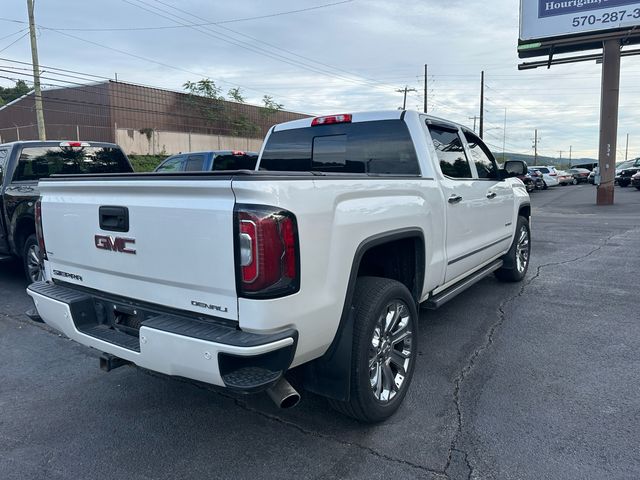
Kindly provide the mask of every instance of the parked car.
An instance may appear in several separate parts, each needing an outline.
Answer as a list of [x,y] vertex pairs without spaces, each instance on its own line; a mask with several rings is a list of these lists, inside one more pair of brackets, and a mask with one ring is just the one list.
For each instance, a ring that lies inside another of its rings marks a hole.
[[120,148],[116,144],[96,142],[57,141],[20,141],[0,145],[0,259],[5,259],[12,256],[22,258],[26,278],[32,282],[42,279],[41,263],[38,258],[42,245],[37,242],[34,218],[37,216],[36,203],[40,195],[37,181],[55,174],[67,174],[126,173],[133,172],[131,164]]
[[636,172],[631,178],[631,185],[640,190],[640,172]]
[[571,173],[561,170],[557,170],[557,174],[556,178],[557,178],[559,184],[563,186],[566,186],[570,184],[575,184],[579,183],[577,181]]
[[588,181],[588,177],[590,173],[591,172],[587,169],[583,168],[572,168],[566,171],[571,174],[574,178],[577,181],[574,183],[585,183]]
[[164,160],[154,171],[159,172],[202,171],[233,170],[254,170],[258,159],[258,153],[233,150],[217,150],[213,151],[192,152],[184,153],[171,156]]
[[105,179],[97,177],[42,181],[38,220],[47,281],[34,283],[28,289],[43,320],[73,340],[104,352],[101,363],[106,370],[127,361],[154,371],[193,379],[245,393],[267,391],[278,406],[295,406],[299,396],[283,375],[295,366],[305,389],[327,397],[336,410],[365,422],[383,421],[399,408],[407,392],[419,355],[418,306],[437,308],[483,277],[494,273],[500,281],[519,282],[526,276],[530,251],[530,199],[522,183],[514,177],[527,172],[524,161],[507,161],[499,168],[489,148],[471,130],[445,120],[410,111],[394,110],[307,118],[277,125],[268,132],[256,171],[212,172],[184,180],[186,173],[143,174]]
[[558,186],[559,184],[557,177],[557,172],[554,166],[535,166],[534,168],[541,172],[546,185],[550,187]]
[[638,158],[633,161],[633,164],[625,168],[621,169],[620,174],[618,180],[618,184],[622,187],[627,187],[631,182],[631,177],[640,170],[640,158]]
[[619,184],[619,180],[621,172],[626,168],[631,167],[632,167],[635,161],[635,159],[631,159],[633,160],[627,160],[616,164],[615,176],[614,180],[614,184]]
[[534,182],[528,172],[526,172],[521,175],[518,175],[516,178],[520,179],[523,183],[524,184],[526,189],[529,193],[535,190],[535,186]]
[[542,190],[542,189],[546,189],[548,188],[545,182],[544,183],[543,175],[540,171],[534,168],[528,168],[528,173],[530,176],[534,184],[535,189]]

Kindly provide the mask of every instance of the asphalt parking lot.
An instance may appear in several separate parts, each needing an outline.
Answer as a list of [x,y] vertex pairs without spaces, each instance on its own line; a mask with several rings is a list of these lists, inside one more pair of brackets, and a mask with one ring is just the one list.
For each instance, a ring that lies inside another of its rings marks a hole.
[[302,403],[293,410],[279,411],[266,396],[236,397],[184,380],[161,376],[126,365],[107,374],[98,368],[98,352],[71,342],[41,324],[33,323],[22,313],[31,307],[18,264],[0,263],[0,479],[68,479],[281,478],[620,479],[640,478],[640,334],[638,284],[640,268],[640,190],[616,188],[616,206],[596,208],[594,186],[580,185],[533,193],[533,260],[526,280],[520,284],[502,284],[489,277],[436,312],[422,311],[420,329],[420,354],[412,386],[402,409],[386,423],[374,426],[361,425],[332,411],[323,399],[303,392]]

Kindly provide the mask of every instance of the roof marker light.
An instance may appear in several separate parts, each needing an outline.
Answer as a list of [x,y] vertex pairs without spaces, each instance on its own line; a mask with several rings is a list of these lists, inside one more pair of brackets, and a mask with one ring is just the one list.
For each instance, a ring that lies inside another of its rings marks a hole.
[[352,114],[340,114],[338,115],[334,115],[319,117],[314,118],[312,121],[311,126],[326,125],[331,124],[348,123],[352,123]]

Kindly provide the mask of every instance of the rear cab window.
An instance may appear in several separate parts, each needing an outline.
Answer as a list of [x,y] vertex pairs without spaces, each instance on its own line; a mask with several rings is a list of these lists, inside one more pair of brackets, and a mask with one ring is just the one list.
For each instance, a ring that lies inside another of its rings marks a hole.
[[330,124],[272,132],[265,146],[260,164],[260,170],[275,171],[290,171],[374,175],[399,175],[420,176],[420,169],[415,148],[406,124],[401,120],[381,120],[350,123]]
[[253,153],[237,151],[235,152],[225,153],[216,155],[213,161],[212,170],[216,171],[221,170],[255,170],[258,157],[258,153]]
[[129,173],[133,171],[125,155],[119,148],[109,147],[88,146],[79,148],[75,147],[45,146],[31,147],[26,146],[21,149],[17,165],[13,177],[13,181],[35,181],[56,174],[88,174],[111,173]]

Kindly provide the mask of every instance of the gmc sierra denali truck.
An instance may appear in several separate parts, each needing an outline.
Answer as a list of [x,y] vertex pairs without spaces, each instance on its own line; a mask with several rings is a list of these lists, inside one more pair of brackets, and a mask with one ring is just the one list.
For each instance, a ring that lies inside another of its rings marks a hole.
[[19,141],[0,145],[0,260],[16,257],[22,258],[26,279],[31,282],[42,280],[41,262],[39,260],[39,248],[35,233],[34,210],[35,204],[39,197],[38,181],[53,174],[106,173],[124,173],[133,171],[128,159],[117,145],[108,143],[63,141]]
[[524,162],[506,162],[501,169],[482,140],[466,127],[411,111],[392,111],[335,115],[298,120],[274,126],[267,135],[255,171],[75,176],[61,176],[40,181],[41,199],[35,210],[46,279],[27,288],[43,320],[75,341],[102,351],[101,366],[107,370],[125,362],[166,374],[190,378],[240,392],[267,391],[281,407],[296,404],[299,396],[284,377],[294,366],[303,389],[326,396],[337,410],[366,422],[381,421],[397,411],[410,385],[418,350],[418,308],[436,308],[490,273],[505,281],[521,281],[527,272],[530,248],[530,202],[524,184],[514,176],[526,173]]

